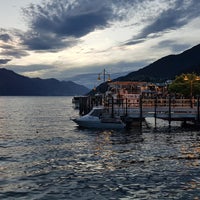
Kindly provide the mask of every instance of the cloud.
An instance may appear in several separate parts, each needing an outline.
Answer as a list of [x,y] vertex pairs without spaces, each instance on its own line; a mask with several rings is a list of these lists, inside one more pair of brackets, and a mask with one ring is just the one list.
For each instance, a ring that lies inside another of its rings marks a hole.
[[19,58],[29,55],[26,51],[18,49],[12,48],[14,49],[9,50],[5,50],[1,51],[1,55],[3,55],[15,58]]
[[[133,45],[141,43],[147,40],[143,39],[136,39],[134,40],[130,40],[125,43],[125,45]],[[122,46],[123,46],[123,45],[122,44]]]
[[160,42],[159,42],[157,46],[155,47],[160,49],[165,48],[166,48],[166,47],[171,49],[172,52],[181,52],[184,48],[184,50],[187,49],[191,48],[191,45],[187,44],[177,44],[177,41],[173,40],[164,40]]
[[55,77],[57,77],[53,75],[57,75],[58,71],[59,71],[56,67],[52,65],[38,64],[34,64],[30,65],[7,65],[6,68],[24,76],[31,77],[49,78]]
[[77,42],[77,40],[72,38],[66,38],[58,37],[54,34],[47,33],[45,34],[41,34],[28,32],[22,35],[21,36],[22,44],[27,47],[28,50],[33,50],[38,51],[40,50],[56,52],[61,50],[67,47],[70,47],[76,44]]
[[[149,62],[148,60],[143,60],[145,61],[140,61],[126,62],[126,61],[114,63],[115,64],[110,63],[106,65],[91,65],[86,66],[82,67],[77,67],[73,68],[73,67],[66,69],[62,69],[54,71],[53,70],[47,74],[45,74],[45,77],[50,77],[52,76],[52,72],[54,73],[54,77],[56,77],[61,80],[72,77],[78,74],[86,74],[91,73],[96,74],[96,80],[98,75],[98,74],[102,72],[106,68],[106,71],[111,74],[111,78],[113,78],[112,75],[113,74],[122,72],[133,71],[137,70],[138,68],[146,66]],[[108,66],[106,67],[104,66]]]
[[192,1],[184,0],[175,0],[173,4],[169,5],[169,9],[164,9],[159,15],[154,17],[154,19],[151,19],[148,23],[140,32],[140,33],[135,36],[124,45],[132,45],[140,43],[145,41],[146,39],[153,38],[160,36],[166,31],[177,29],[178,29],[183,26],[190,22],[191,20],[200,16],[200,11],[199,13],[200,7],[200,1],[196,0],[190,0]]
[[199,15],[199,11],[197,12],[196,13],[197,10],[193,8],[195,5],[196,9],[198,6],[200,9],[200,5],[197,1],[197,3],[188,5],[185,9],[184,6],[184,1],[177,1],[174,9],[170,9],[162,12],[158,18],[151,24],[143,29],[141,34],[138,36],[141,38],[148,36],[150,34],[159,32],[164,31],[168,29],[177,29],[188,23],[191,19],[191,18],[195,18]]
[[54,0],[40,6],[31,4],[28,8],[24,9],[24,13],[28,18],[31,29],[36,31],[40,33],[53,33],[60,36],[75,37],[75,38],[83,36],[88,33],[92,31],[96,28],[104,27],[108,25],[108,20],[113,16],[113,12],[111,7],[105,1],[99,0],[87,1],[89,0],[73,1],[64,0],[62,1],[58,0]]
[[31,4],[30,6],[23,9],[23,12],[28,22],[29,30],[23,38],[23,44],[28,46],[29,49],[36,50],[50,50],[57,51],[66,47],[70,47],[76,44],[81,41],[80,38],[98,29],[104,29],[112,25],[112,22],[116,20],[121,20],[125,17],[126,13],[126,8],[130,8],[130,4],[133,5],[133,1],[127,0],[92,0],[50,0],[45,3],[38,5]]
[[19,35],[18,31],[14,30],[4,30],[6,29],[2,30],[6,33],[1,34],[0,37],[0,38],[2,42],[0,44],[0,54],[1,56],[5,56],[11,58],[20,58],[29,55],[28,53],[20,43],[18,35]]
[[12,60],[10,59],[0,59],[0,64],[6,64],[10,61]]
[[8,65],[7,68],[8,69],[15,71],[17,73],[23,74],[24,73],[28,73],[41,71],[54,69],[55,67],[51,65],[42,65],[36,64],[34,65],[28,65],[24,66],[20,65]]
[[4,42],[5,43],[12,41],[12,37],[8,31],[8,30],[1,28],[0,29],[0,41]]
[[11,37],[7,34],[0,34],[0,40],[5,41],[3,42],[7,42],[11,40]]
[[28,8],[24,9],[24,13],[28,20],[30,29],[23,39],[23,44],[28,46],[29,49],[36,50],[57,50],[77,44],[79,38],[98,28],[102,28],[108,25],[108,20],[111,16],[112,12],[111,8],[105,6],[105,4],[98,0],[90,1],[72,1],[64,0],[62,1],[56,0],[40,5],[35,5],[31,4]]
[[17,47],[13,45],[7,44],[2,44],[4,45],[0,45],[1,50],[2,48],[1,53],[1,55],[10,57],[15,58],[19,58],[29,55],[28,52],[22,49],[20,48],[22,47]]

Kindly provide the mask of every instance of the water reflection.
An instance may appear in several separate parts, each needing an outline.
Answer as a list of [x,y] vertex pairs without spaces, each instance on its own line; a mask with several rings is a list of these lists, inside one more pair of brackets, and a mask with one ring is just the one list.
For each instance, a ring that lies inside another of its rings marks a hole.
[[[95,199],[99,200],[104,199],[165,199],[198,199],[200,188],[199,168],[200,162],[200,135],[198,131],[188,130],[183,129],[172,123],[171,132],[168,132],[166,124],[162,122],[155,131],[152,125],[147,127],[144,123],[141,130],[135,125],[131,129],[119,131],[105,130],[86,130],[78,129],[70,120],[71,115],[76,114],[74,110],[70,107],[71,99],[61,98],[52,98],[24,98],[8,99],[4,104],[0,104],[1,115],[0,120],[0,185],[1,189],[0,194],[0,199],[73,199]],[[159,125],[159,119],[156,124]]]

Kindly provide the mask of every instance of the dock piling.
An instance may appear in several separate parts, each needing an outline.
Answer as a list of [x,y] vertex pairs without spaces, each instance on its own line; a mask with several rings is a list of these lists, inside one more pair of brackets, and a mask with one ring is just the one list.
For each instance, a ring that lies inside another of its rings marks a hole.
[[200,96],[198,96],[197,99],[197,122],[199,125],[200,121]]
[[169,94],[168,105],[169,110],[168,111],[168,117],[169,127],[171,127],[171,94]]
[[157,95],[154,100],[154,117],[155,129],[157,125]]

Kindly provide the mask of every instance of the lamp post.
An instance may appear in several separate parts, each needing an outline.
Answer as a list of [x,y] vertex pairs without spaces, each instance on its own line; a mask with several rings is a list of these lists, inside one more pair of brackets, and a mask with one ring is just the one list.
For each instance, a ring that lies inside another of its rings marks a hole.
[[[105,82],[106,80],[106,76],[108,76],[107,82],[108,81],[109,83],[111,80],[110,75],[105,69],[100,73],[98,73],[98,77],[97,80],[100,81],[101,79],[101,75],[103,75],[103,82]],[[97,89],[95,85],[93,89],[95,91]]]
[[108,81],[111,81],[110,74],[106,72],[105,68],[101,73],[98,74],[98,80],[101,80],[101,75],[103,75],[103,82],[105,82],[106,74],[108,77]]
[[[104,68],[102,72],[98,74],[98,76],[97,80],[100,81],[101,79],[101,74],[103,77],[103,82],[104,84],[106,80],[106,76],[108,76],[108,77],[107,81],[110,82],[111,80],[110,75]],[[103,98],[102,99],[105,104],[106,97],[105,96],[105,92],[103,92]]]

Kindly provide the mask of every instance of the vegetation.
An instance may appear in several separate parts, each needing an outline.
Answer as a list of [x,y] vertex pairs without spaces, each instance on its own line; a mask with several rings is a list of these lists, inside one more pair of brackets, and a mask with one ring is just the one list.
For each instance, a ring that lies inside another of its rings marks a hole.
[[182,74],[178,76],[176,76],[175,80],[169,85],[169,89],[168,87],[170,93],[176,93],[183,95],[187,97],[190,97],[200,95],[200,78],[197,74],[193,73],[188,73],[186,74]]

